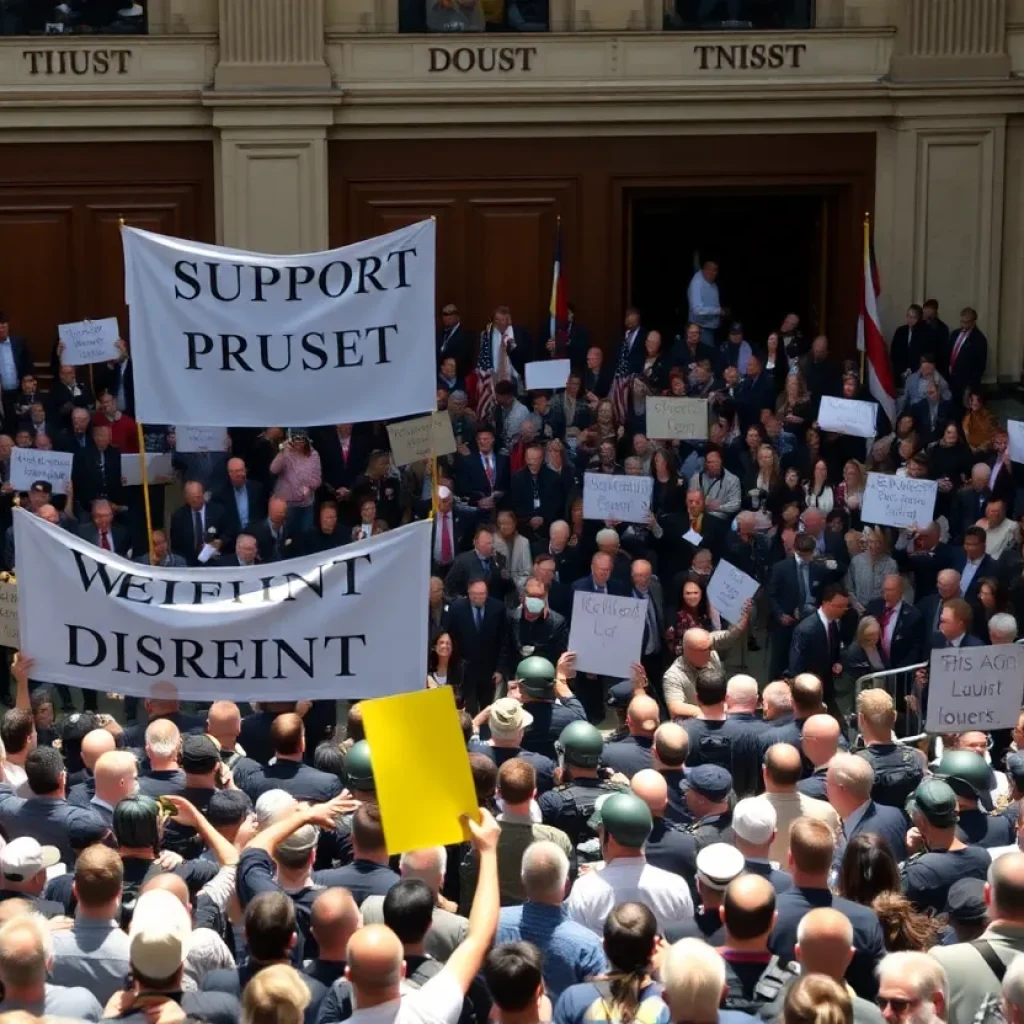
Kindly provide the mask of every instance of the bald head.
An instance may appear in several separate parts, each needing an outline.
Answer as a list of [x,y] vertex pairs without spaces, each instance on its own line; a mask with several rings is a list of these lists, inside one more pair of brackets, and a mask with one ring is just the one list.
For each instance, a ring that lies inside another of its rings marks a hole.
[[349,890],[339,887],[323,890],[316,898],[312,906],[310,924],[312,932],[319,946],[321,959],[344,961],[349,941],[362,925],[362,916]]
[[789,685],[783,681],[773,681],[766,686],[762,696],[765,719],[769,721],[784,717],[793,711],[792,691]]
[[223,748],[232,750],[240,732],[241,724],[241,716],[237,704],[229,701],[219,701],[212,704],[208,712],[207,725],[208,734],[216,738]]
[[804,974],[821,973],[841,983],[854,952],[853,943],[854,938],[852,925],[845,915],[831,908],[821,907],[812,910],[803,917],[798,925],[795,952],[796,959],[802,964]]
[[94,729],[83,737],[81,745],[81,757],[84,764],[90,771],[94,770],[97,762],[101,755],[116,749],[116,742],[112,734],[104,729]]
[[371,924],[358,930],[349,941],[346,952],[347,975],[356,992],[357,1002],[362,1005],[374,1005],[392,998],[398,998],[398,990],[401,978],[404,953],[401,942],[392,930],[383,924]]
[[738,876],[728,885],[722,903],[722,918],[730,944],[739,940],[749,940],[768,935],[774,926],[776,918],[776,907],[775,890],[767,878],[751,873]]
[[668,801],[668,787],[665,778],[657,771],[653,769],[643,769],[635,774],[631,781],[632,792],[647,804],[654,818],[663,817]]
[[640,694],[632,699],[627,710],[627,723],[630,733],[634,735],[653,736],[659,722],[659,708],[657,703],[653,698]]
[[815,714],[806,720],[802,734],[801,745],[804,754],[816,769],[825,765],[837,753],[840,735],[839,723],[829,714]]
[[110,750],[102,754],[95,763],[94,770],[95,795],[114,808],[120,800],[134,794],[137,780],[137,764],[135,756],[129,751]]
[[823,687],[820,679],[815,675],[808,673],[802,673],[794,678],[792,685],[792,696],[794,713],[796,718],[806,718],[821,711],[823,707]]
[[656,768],[665,769],[675,769],[682,768],[688,756],[689,744],[688,735],[683,727],[674,722],[668,722],[659,726],[654,735],[654,764]]
[[776,743],[768,748],[764,762],[764,776],[767,792],[793,792],[802,774],[802,764],[800,752],[795,746],[784,743]]
[[991,895],[991,901],[989,914],[990,920],[1001,920],[1011,922],[1016,925],[1024,925],[1024,853],[1014,852],[998,858],[989,870],[989,884]]
[[143,885],[141,892],[144,893],[155,890],[164,890],[174,895],[187,910],[191,910],[187,885],[181,877],[170,872],[163,872],[154,876]]
[[726,710],[730,713],[752,714],[756,710],[758,695],[758,683],[751,675],[739,674],[730,678],[727,685],[726,700]]

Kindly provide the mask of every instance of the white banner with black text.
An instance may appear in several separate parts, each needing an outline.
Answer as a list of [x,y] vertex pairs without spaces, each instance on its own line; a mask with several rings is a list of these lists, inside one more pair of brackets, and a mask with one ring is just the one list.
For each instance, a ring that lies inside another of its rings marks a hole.
[[424,521],[328,552],[253,567],[157,568],[133,562],[103,550],[23,510],[14,509],[14,528],[18,561],[18,616],[22,651],[36,660],[32,675],[35,680],[144,697],[152,694],[204,701],[227,699],[238,701],[369,698],[422,689],[426,678],[427,618],[422,612],[429,579],[431,524]]
[[435,223],[428,220],[350,246],[321,253],[287,256],[260,254],[177,239],[129,227],[122,227],[137,412],[143,423],[198,424],[213,427],[264,427],[269,421],[286,428],[388,419],[433,411],[436,406],[436,368],[433,330],[435,294]]

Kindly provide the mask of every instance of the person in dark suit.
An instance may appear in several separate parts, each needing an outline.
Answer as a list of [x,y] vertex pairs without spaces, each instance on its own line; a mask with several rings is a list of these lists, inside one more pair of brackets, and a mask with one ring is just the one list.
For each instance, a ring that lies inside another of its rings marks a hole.
[[228,533],[228,515],[223,506],[212,502],[207,503],[202,485],[195,480],[186,484],[183,491],[185,504],[173,513],[170,523],[170,543],[172,552],[185,559],[188,565],[193,567],[201,564],[198,557],[205,545],[209,544],[223,553]]
[[216,501],[225,510],[227,536],[225,540],[224,555],[233,550],[234,539],[240,532],[248,530],[251,524],[256,523],[264,519],[266,515],[266,499],[264,490],[260,484],[247,478],[247,469],[244,460],[237,458],[230,458],[227,463],[229,486],[216,494]]
[[848,918],[854,929],[854,955],[845,975],[847,983],[863,998],[874,998],[878,988],[875,970],[878,962],[885,954],[884,938],[878,918],[870,908],[832,894],[827,884],[834,857],[834,841],[831,830],[825,822],[801,817],[791,827],[788,867],[794,883],[793,888],[778,895],[776,902],[777,920],[768,941],[769,949],[784,962],[793,960],[799,923],[808,912],[817,907],[831,907]]
[[[216,560],[216,567],[249,567],[260,563],[258,546],[255,536],[244,532],[237,535],[234,539],[233,553],[224,556]],[[325,503],[321,508],[322,515],[329,506]],[[336,509],[330,506],[332,512],[336,515]],[[303,553],[308,553],[304,549]]]
[[544,464],[544,447],[539,443],[531,443],[525,451],[526,466],[512,476],[509,494],[508,504],[515,513],[521,525],[528,525],[533,537],[538,538],[545,536],[552,522],[563,516],[566,500],[560,475]]
[[924,312],[920,305],[913,304],[906,310],[906,322],[894,331],[890,346],[890,356],[897,384],[899,387],[907,376],[917,370],[922,354],[930,349],[923,347],[929,339],[929,331],[920,324]]
[[905,548],[896,547],[893,553],[898,566],[902,572],[912,572],[914,576],[916,594],[920,596],[934,593],[938,576],[943,570],[953,568],[956,560],[956,550],[940,540],[941,533],[938,523],[932,522],[912,536],[910,544]]
[[533,541],[531,547],[534,560],[541,554],[549,555],[554,563],[554,578],[564,585],[571,585],[581,574],[579,554],[578,547],[568,545],[571,530],[566,520],[559,519],[551,524],[547,537]]
[[490,596],[502,600],[513,585],[505,558],[494,550],[494,528],[489,524],[480,524],[475,530],[471,550],[457,556],[452,564],[445,581],[445,591],[452,596],[466,596],[470,583],[475,579],[483,579],[487,582]]
[[987,504],[993,495],[989,489],[990,468],[984,463],[979,461],[972,467],[970,482],[958,491],[954,498],[950,512],[950,533],[954,543],[963,541],[967,528],[976,525],[979,520],[985,518]]
[[[960,573],[950,567],[939,572],[934,579],[934,588],[917,602],[916,606],[922,615],[922,627],[924,640],[929,646],[933,634],[938,631],[941,614],[945,602],[960,596]],[[921,587],[917,586],[917,592],[921,593]]]
[[456,455],[454,473],[454,489],[460,500],[474,507],[488,512],[492,511],[510,487],[510,461],[508,455],[494,452],[495,433],[491,424],[479,423],[475,438],[475,449],[466,455]]
[[723,554],[730,530],[726,521],[706,513],[704,493],[699,490],[689,490],[685,496],[685,507],[673,509],[659,517],[659,524],[662,528],[662,536],[657,543],[659,554],[659,571],[665,578],[674,579],[677,575],[688,571],[698,550],[707,548],[716,560]]
[[777,680],[786,674],[793,635],[797,622],[813,613],[828,577],[825,567],[814,561],[814,539],[805,533],[796,536],[794,555],[786,557],[772,566],[767,588],[770,613],[771,660],[769,676]]
[[701,327],[693,322],[686,325],[685,338],[677,338],[669,354],[669,365],[673,368],[680,368],[688,378],[699,363],[707,361],[714,365],[717,353],[714,347],[701,342]]
[[547,588],[547,602],[550,609],[563,617],[566,621],[570,618],[573,600],[573,590],[571,584],[556,579],[557,563],[554,555],[546,552],[542,552],[534,556],[533,565],[533,577],[544,583]]
[[298,551],[293,541],[287,522],[288,505],[284,499],[270,497],[267,518],[253,527],[252,534],[256,539],[260,561],[265,563],[278,561],[297,556]]
[[520,380],[525,378],[525,364],[533,358],[531,339],[525,328],[513,325],[511,312],[508,306],[498,306],[494,311],[492,320],[481,333],[477,355],[480,365],[493,370],[498,370],[506,356],[511,367]]
[[910,405],[909,412],[913,417],[920,440],[924,445],[939,440],[946,424],[956,419],[956,410],[951,400],[941,398],[937,384],[930,380],[926,386],[926,397]]
[[123,504],[121,452],[110,444],[110,428],[106,426],[93,426],[92,431],[92,446],[75,451],[72,466],[72,481],[75,500],[84,513],[96,499],[107,499],[113,506],[116,513]]
[[444,358],[451,357],[456,360],[457,372],[463,378],[471,369],[474,351],[474,338],[470,331],[462,326],[459,311],[452,302],[444,306],[441,311],[441,330],[437,331],[436,342],[437,363],[439,367]]
[[944,360],[950,334],[950,328],[938,315],[938,301],[933,299],[927,299],[922,306],[922,317],[921,324],[927,333],[924,343],[924,351],[932,352],[939,356],[941,362],[938,367],[943,376],[948,380],[948,363]]
[[961,312],[959,330],[951,331],[947,344],[945,362],[949,372],[942,371],[949,383],[953,402],[959,409],[965,406],[965,395],[968,390],[979,388],[986,368],[988,351],[987,339],[977,326],[977,313],[972,307],[965,307]]
[[117,343],[121,354],[118,360],[107,363],[104,368],[94,374],[97,394],[108,391],[115,397],[118,410],[134,418],[135,414],[134,371],[127,344],[121,339]]
[[960,593],[971,604],[977,604],[980,585],[983,579],[999,577],[997,562],[986,551],[986,537],[984,528],[972,525],[965,530],[962,549],[954,548],[952,552],[952,567],[957,569],[961,574]]
[[822,681],[825,705],[832,715],[842,722],[842,716],[835,699],[835,681],[842,673],[840,622],[849,611],[849,596],[844,586],[830,582],[822,588],[818,611],[802,620],[793,632],[787,676],[793,678],[802,673],[810,673]]
[[924,660],[924,617],[918,609],[904,601],[904,580],[899,574],[885,576],[882,587],[882,598],[869,601],[866,607],[866,614],[876,617],[881,627],[880,649],[889,666],[913,665]]
[[1009,438],[1005,429],[997,429],[993,438],[993,452],[988,461],[990,468],[989,488],[994,499],[1003,500],[1009,516],[1016,517],[1018,491],[1024,484],[1024,478],[1010,458],[1008,451]]
[[88,385],[77,380],[75,367],[60,366],[58,378],[52,385],[48,397],[48,413],[51,420],[62,430],[69,430],[72,425],[72,413],[75,408],[89,409],[94,403],[94,398]]
[[449,570],[457,556],[466,551],[466,543],[475,521],[475,516],[462,509],[456,508],[451,490],[446,486],[440,486],[438,490],[438,510],[432,524],[431,549],[432,574],[443,577]]
[[363,424],[344,423],[317,429],[311,433],[311,440],[321,460],[321,492],[342,504],[349,501],[357,478],[366,472],[370,454],[374,446],[371,437]]
[[[622,340],[617,347],[613,361],[609,368],[609,372],[617,372],[620,366],[625,366],[626,374],[643,374],[646,357],[645,343],[648,332],[641,324],[641,313],[634,307],[629,307],[625,313],[624,332]],[[594,349],[587,349],[587,365],[590,366],[590,352]],[[607,391],[599,396],[605,398]],[[587,390],[594,390],[587,384]]]
[[[826,518],[819,508],[808,508],[803,515],[804,532],[815,540],[815,559],[827,569],[829,581],[837,582],[843,578],[849,565],[851,558],[843,533],[826,529]],[[826,563],[835,562],[834,568]]]
[[78,530],[78,535],[84,540],[100,548],[127,557],[131,545],[129,532],[114,523],[114,515],[110,502],[105,499],[95,499],[90,506],[90,522],[81,525]]
[[580,370],[585,363],[586,353],[591,346],[591,333],[586,327],[578,322],[574,305],[568,304],[568,320],[565,325],[557,324],[554,349],[550,345],[550,338],[546,346],[548,356],[553,359],[568,358],[573,370]]
[[11,334],[7,314],[0,311],[0,387],[4,393],[16,391],[22,379],[27,375],[33,374],[33,362],[28,344],[23,338]]
[[451,635],[457,650],[461,652],[463,668],[463,702],[472,715],[492,703],[499,678],[497,667],[506,625],[506,611],[503,601],[489,595],[486,580],[479,576],[469,583],[467,596],[456,599],[449,608],[444,621],[444,630]]
[[836,869],[841,865],[846,846],[858,835],[872,833],[885,840],[898,863],[906,859],[906,843],[907,821],[902,809],[876,803],[872,798],[875,775],[871,762],[855,754],[840,751],[833,756],[829,763],[825,778],[826,798],[839,815],[843,824],[834,859]]
[[90,448],[94,448],[93,438],[90,429],[91,415],[88,409],[82,408],[75,408],[71,414],[71,426],[61,431],[58,435],[55,442],[55,449],[63,452],[75,454]]
[[748,355],[746,373],[737,386],[734,399],[741,435],[750,427],[760,424],[762,411],[766,409],[775,410],[776,398],[774,380],[764,372],[764,355],[761,350],[755,349]]
[[[938,630],[930,636],[929,651],[969,647],[984,646],[985,642],[971,633],[974,617],[974,611],[970,603],[963,598],[955,597],[944,602],[940,613]],[[927,714],[929,688],[925,678],[920,709],[922,720]],[[908,702],[913,699],[908,697]]]
[[612,557],[607,553],[599,551],[592,556],[590,573],[574,582],[572,586],[573,591],[594,594],[606,594],[627,597],[632,595],[630,585],[612,577],[614,564]]
[[598,346],[592,346],[587,352],[585,366],[582,376],[582,387],[588,402],[592,404],[595,398],[599,400],[607,398],[611,389],[613,378],[613,367],[605,362],[603,352]]

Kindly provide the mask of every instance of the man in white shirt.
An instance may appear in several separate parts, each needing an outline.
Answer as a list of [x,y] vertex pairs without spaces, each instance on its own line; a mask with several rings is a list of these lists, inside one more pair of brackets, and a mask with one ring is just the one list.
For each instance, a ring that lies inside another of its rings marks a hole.
[[987,503],[985,517],[976,524],[985,529],[986,537],[985,553],[997,560],[1006,548],[1020,546],[1019,529],[1017,523],[1007,518],[1005,501],[994,498]]
[[721,322],[722,310],[716,281],[719,269],[717,262],[709,260],[705,262],[700,270],[695,273],[690,282],[687,293],[689,312],[689,321],[699,325],[701,329],[701,342],[712,346],[716,345],[716,334]]
[[599,935],[603,934],[604,921],[615,906],[623,902],[639,902],[649,907],[656,917],[661,932],[670,924],[693,918],[693,903],[689,887],[682,877],[646,863],[644,848],[653,828],[652,815],[646,803],[633,793],[613,793],[599,800],[589,823],[598,828],[603,862],[578,878],[566,903],[569,917]]

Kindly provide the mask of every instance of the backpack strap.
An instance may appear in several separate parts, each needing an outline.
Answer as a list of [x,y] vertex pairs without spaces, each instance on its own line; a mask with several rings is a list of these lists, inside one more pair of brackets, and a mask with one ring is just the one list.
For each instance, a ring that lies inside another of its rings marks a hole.
[[998,982],[1002,982],[1007,969],[1007,964],[1002,961],[989,942],[983,939],[978,939],[969,943],[980,955]]

